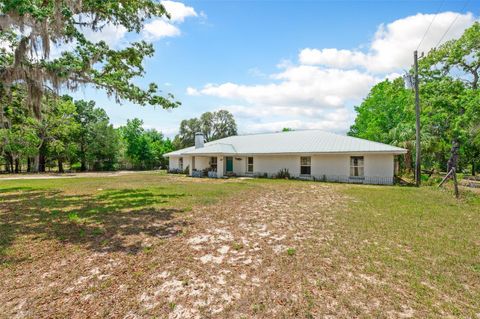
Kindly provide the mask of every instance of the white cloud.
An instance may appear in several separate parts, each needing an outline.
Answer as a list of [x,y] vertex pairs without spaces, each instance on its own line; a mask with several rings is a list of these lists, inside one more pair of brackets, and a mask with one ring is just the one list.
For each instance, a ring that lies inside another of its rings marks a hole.
[[400,19],[386,25],[380,25],[373,39],[369,45],[369,49],[367,53],[357,50],[347,50],[332,48],[319,49],[305,48],[299,54],[300,63],[308,65],[322,65],[337,68],[350,68],[361,67],[371,72],[380,73],[390,72],[409,67],[412,63],[412,54],[420,43],[425,32],[432,21],[433,22],[419,49],[426,53],[439,42],[451,24],[455,21],[442,41],[442,43],[451,39],[459,37],[475,20],[474,16],[470,13],[460,14],[453,12],[444,12],[437,15],[431,14],[419,14]]
[[200,94],[200,92],[196,89],[192,87],[188,87],[187,90],[186,89],[188,95],[193,96],[199,96]]
[[[186,93],[192,96],[205,95],[229,100],[236,104],[221,107],[229,110],[238,118],[241,132],[278,131],[285,127],[296,129],[319,129],[338,132],[346,132],[354,119],[352,106],[361,102],[367,95],[372,86],[385,79],[393,79],[398,77],[412,64],[413,54],[434,16],[433,14],[417,14],[379,26],[374,37],[365,52],[355,49],[350,50],[333,48],[322,49],[306,48],[300,51],[297,63],[283,59],[277,66],[280,72],[263,76],[269,82],[261,84],[244,84],[229,82],[214,84],[207,84],[200,88],[188,87]],[[458,15],[452,12],[445,12],[437,15],[419,50],[427,52],[436,45],[450,25],[456,19],[443,41],[460,37],[464,30],[472,24],[475,19],[471,13]],[[250,69],[250,74],[255,75],[258,69]]]
[[110,47],[116,47],[124,38],[127,32],[126,28],[122,26],[116,26],[112,24],[107,24],[99,31],[94,32],[90,29],[83,30],[83,34],[85,35],[87,39],[95,43],[102,41],[106,42]]
[[290,128],[298,130],[305,129],[315,129],[333,132],[344,132],[348,130],[349,124],[352,119],[349,111],[345,109],[339,109],[327,114],[321,119],[308,121],[299,119],[276,120],[265,122],[247,122],[244,126],[240,126],[240,130],[251,133],[260,132],[273,132],[280,131],[284,128]]
[[[180,2],[170,1],[161,1],[161,3],[169,14],[170,16],[170,21],[175,22],[182,22],[188,17],[197,17],[198,15],[194,8],[186,5]],[[204,16],[204,13],[202,13],[202,16]]]
[[[148,41],[155,41],[162,38],[179,36],[182,33],[177,25],[183,23],[187,17],[198,17],[198,15],[194,8],[186,5],[180,2],[172,1],[160,1],[170,15],[170,19],[165,18],[165,17],[154,19],[145,25],[142,31],[143,38]],[[205,17],[203,13],[199,16]]]
[[277,81],[273,83],[261,85],[242,85],[229,82],[220,85],[208,84],[201,89],[197,90],[192,88],[187,88],[187,93],[191,95],[200,94],[224,98],[240,100],[256,105],[293,106],[301,105],[305,106],[326,107],[340,107],[345,103],[351,100],[355,100],[364,96],[377,79],[368,74],[361,73],[356,70],[321,69],[315,66],[307,66],[301,65],[288,68],[280,73],[272,75],[272,78]]
[[147,23],[142,31],[142,35],[145,40],[150,41],[155,41],[165,37],[170,37],[179,36],[181,33],[180,29],[172,24],[167,22],[162,19],[156,19],[148,23]]
[[319,118],[325,115],[325,111],[324,110],[312,107],[294,107],[276,106],[257,108],[252,108],[251,106],[239,105],[229,105],[220,107],[217,109],[224,109],[228,110],[232,113],[237,117],[251,120],[254,119],[258,120],[275,116],[306,116],[312,118]]

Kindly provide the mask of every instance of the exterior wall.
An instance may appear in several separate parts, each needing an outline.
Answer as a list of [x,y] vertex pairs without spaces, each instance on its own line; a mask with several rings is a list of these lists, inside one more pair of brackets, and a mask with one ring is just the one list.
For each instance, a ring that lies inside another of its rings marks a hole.
[[210,157],[205,157],[195,156],[195,164],[193,168],[197,170],[203,170],[210,167]]
[[[393,184],[394,166],[394,155],[390,154],[322,154],[322,155],[311,155],[311,176],[300,176],[300,155],[276,155],[254,156],[254,176],[263,176],[274,177],[281,169],[287,169],[292,177],[320,180],[339,182],[366,183],[371,184]],[[350,178],[350,156],[364,156],[364,178]],[[233,172],[238,176],[252,175],[247,172],[247,156],[233,156]],[[195,159],[195,169],[202,170],[209,167],[210,157],[205,157],[197,156]],[[222,177],[225,173],[225,156],[217,156],[217,177]],[[179,157],[170,157],[169,160],[170,169],[178,168],[178,161]],[[192,157],[183,157],[184,162],[183,167],[190,166],[190,176],[192,173]]]
[[323,175],[330,176],[349,176],[350,172],[350,155],[344,154],[336,155],[338,154],[327,154],[323,155],[318,155],[312,156],[312,175],[319,177],[323,177]]
[[169,160],[169,165],[168,163],[169,170],[175,170],[179,168],[179,159],[180,157],[175,156],[171,156],[167,159]]
[[[292,177],[339,182],[365,183],[374,184],[393,184],[394,166],[394,156],[391,154],[371,154],[367,155],[359,154],[324,154],[320,155],[315,155],[311,156],[311,176],[302,176],[300,173],[300,156],[288,156],[284,155],[280,156],[254,156],[254,169],[255,175],[260,176],[266,174],[271,177],[278,173],[282,169],[287,169]],[[364,156],[364,178],[354,178],[350,177],[350,156]]]
[[169,170],[174,170],[179,169],[179,159],[182,158],[183,158],[183,169],[186,169],[187,167],[191,167],[191,157],[181,156],[170,156],[169,159]]
[[280,156],[254,156],[254,170],[255,174],[262,175],[266,173],[269,177],[274,175],[278,173],[282,169],[288,169],[290,174],[293,176],[300,176],[300,156],[278,155]]
[[247,157],[239,156],[235,157],[233,157],[233,171],[236,175],[241,176],[246,174],[247,170]]
[[394,156],[391,154],[377,154],[373,155],[365,155],[365,176],[372,176],[376,177],[385,176],[392,176],[394,173]]

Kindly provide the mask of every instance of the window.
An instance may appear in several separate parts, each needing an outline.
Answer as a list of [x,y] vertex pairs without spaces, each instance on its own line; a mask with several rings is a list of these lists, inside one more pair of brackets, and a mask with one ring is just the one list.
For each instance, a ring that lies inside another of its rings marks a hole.
[[210,166],[211,170],[216,172],[217,170],[217,157],[211,157],[210,160]]
[[183,159],[181,156],[178,161],[178,168],[181,170],[183,170]]
[[254,170],[253,165],[253,157],[248,157],[247,160],[247,172],[252,173],[253,173]]
[[300,168],[300,174],[303,175],[311,175],[311,157],[301,157],[300,160],[301,163]]
[[350,176],[353,177],[364,177],[364,157],[362,156],[353,156],[355,157],[351,157],[350,166]]

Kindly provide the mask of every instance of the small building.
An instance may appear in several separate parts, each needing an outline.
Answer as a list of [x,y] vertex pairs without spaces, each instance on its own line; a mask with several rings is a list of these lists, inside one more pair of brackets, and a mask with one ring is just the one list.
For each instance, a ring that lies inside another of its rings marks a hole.
[[371,184],[393,184],[395,171],[395,156],[405,154],[408,150],[389,145],[348,136],[334,134],[316,130],[283,132],[233,136],[206,143],[202,133],[197,133],[195,139],[195,146],[175,151],[164,155],[169,158],[169,167],[170,171],[187,170],[190,176],[205,176],[214,177],[233,176],[274,177],[281,171],[287,170],[291,177],[304,179]]

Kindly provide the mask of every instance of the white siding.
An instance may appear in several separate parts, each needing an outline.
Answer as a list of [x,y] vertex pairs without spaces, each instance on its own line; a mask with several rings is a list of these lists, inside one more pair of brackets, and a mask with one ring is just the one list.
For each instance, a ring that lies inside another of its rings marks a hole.
[[193,167],[197,170],[203,170],[210,167],[210,157],[203,157],[195,156],[195,167]]
[[293,176],[298,176],[300,173],[300,156],[288,155],[274,155],[270,156],[254,156],[254,172],[261,174],[267,173],[269,176],[277,174],[280,170],[284,169],[288,169],[290,174]]
[[[359,154],[324,154],[320,155],[311,155],[311,178],[330,181],[347,182],[382,184],[392,184],[394,171],[394,156],[391,154],[371,154],[367,155]],[[287,169],[292,177],[305,177],[300,175],[300,156],[279,156],[273,155],[271,156],[254,156],[254,172],[258,175],[268,174],[268,176],[273,176],[278,173],[281,169]],[[364,156],[364,179],[354,179],[350,178],[350,156]]]
[[332,176],[348,176],[350,171],[350,155],[343,154],[339,155],[332,154],[332,155],[327,154],[325,155],[316,155],[312,156],[312,175],[319,177],[322,177],[323,175]]
[[174,170],[179,168],[179,159],[180,157],[175,156],[171,156],[167,159],[169,159],[169,165],[168,165],[170,170]]
[[191,162],[191,157],[181,156],[170,156],[169,159],[169,169],[172,170],[179,169],[179,159],[182,158],[183,158],[183,169],[185,169],[190,166]]
[[[381,184],[392,184],[394,172],[394,155],[390,154],[333,154],[311,155],[311,179],[344,182],[349,182]],[[271,177],[278,173],[281,169],[287,169],[292,177],[300,177],[300,155],[265,155],[263,156],[253,156],[254,160],[254,174],[259,176],[266,174]],[[364,179],[357,179],[350,178],[350,156],[364,156]],[[247,156],[233,156],[233,172],[238,176],[248,175],[247,170]],[[202,156],[195,156],[195,169],[202,170],[209,167],[210,157]],[[225,157],[219,156],[217,161],[218,167],[218,176],[222,177],[225,167]],[[178,161],[179,157],[170,155],[169,160],[170,169],[178,168]],[[191,156],[183,156],[183,167],[191,166]]]
[[365,176],[372,177],[392,177],[394,173],[394,156],[391,154],[374,154],[370,155],[365,155]]
[[233,157],[233,172],[237,175],[245,175],[247,170],[246,168],[247,164],[247,157],[239,156],[235,156],[237,157]]

